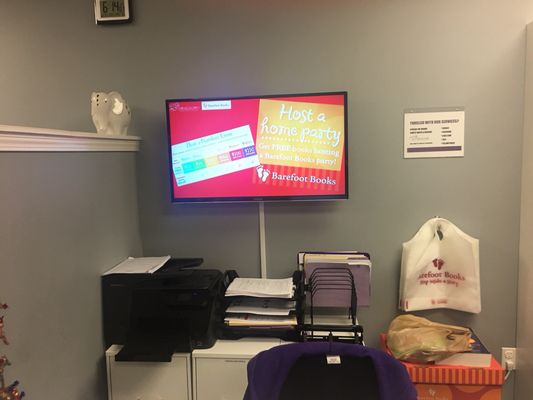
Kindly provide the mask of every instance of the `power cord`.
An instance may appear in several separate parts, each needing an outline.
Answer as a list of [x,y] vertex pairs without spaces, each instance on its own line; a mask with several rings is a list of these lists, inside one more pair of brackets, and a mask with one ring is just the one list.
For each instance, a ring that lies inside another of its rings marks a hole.
[[513,370],[515,370],[515,366],[513,362],[512,361],[504,360],[504,366],[505,372],[504,381],[506,381],[510,375]]

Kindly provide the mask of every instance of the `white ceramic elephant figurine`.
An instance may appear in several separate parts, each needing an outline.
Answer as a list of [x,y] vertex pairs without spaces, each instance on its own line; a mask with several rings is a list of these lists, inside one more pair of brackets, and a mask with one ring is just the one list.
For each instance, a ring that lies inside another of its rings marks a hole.
[[120,135],[126,135],[131,118],[131,112],[126,102],[118,92],[113,91],[108,93],[102,92],[93,92],[91,96],[91,113],[93,122],[99,134]]

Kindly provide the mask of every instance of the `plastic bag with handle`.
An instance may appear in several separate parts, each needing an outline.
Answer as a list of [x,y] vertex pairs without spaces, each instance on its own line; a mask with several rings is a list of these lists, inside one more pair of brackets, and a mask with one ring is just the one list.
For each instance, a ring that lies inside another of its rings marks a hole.
[[470,340],[471,336],[471,332],[468,328],[457,326],[444,324],[433,322],[425,318],[408,314],[396,317],[390,324],[387,335],[387,345],[394,357],[400,360],[417,363],[427,363],[441,360],[459,352],[469,351],[471,348]]
[[405,311],[411,311],[440,308],[446,308],[479,314],[481,310],[479,260],[479,241],[465,233],[448,220],[441,218],[433,218],[425,222],[413,238],[403,244],[401,267],[399,302],[399,308]]

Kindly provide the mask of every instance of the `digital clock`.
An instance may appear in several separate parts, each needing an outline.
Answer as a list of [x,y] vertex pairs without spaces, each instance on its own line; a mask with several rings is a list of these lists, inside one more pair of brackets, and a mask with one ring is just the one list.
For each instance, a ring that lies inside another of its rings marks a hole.
[[132,18],[131,11],[131,0],[94,0],[95,17],[95,21],[97,24],[116,23],[125,23],[130,22]]

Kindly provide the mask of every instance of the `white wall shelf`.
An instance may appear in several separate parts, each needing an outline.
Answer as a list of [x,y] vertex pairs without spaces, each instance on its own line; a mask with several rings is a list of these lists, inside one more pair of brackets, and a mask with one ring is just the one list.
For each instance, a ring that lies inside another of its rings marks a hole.
[[29,127],[4,125],[0,125],[0,152],[135,152],[139,150],[140,138],[135,136],[127,136],[105,135],[93,133]]

